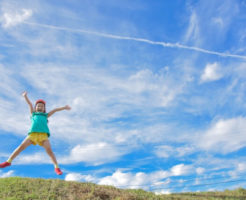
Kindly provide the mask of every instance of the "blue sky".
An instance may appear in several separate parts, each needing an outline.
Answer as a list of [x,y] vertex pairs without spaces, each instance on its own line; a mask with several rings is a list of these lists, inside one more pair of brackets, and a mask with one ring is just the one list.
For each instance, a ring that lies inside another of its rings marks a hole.
[[46,100],[48,110],[68,104],[73,110],[57,113],[48,120],[51,133],[50,142],[65,175],[57,177],[53,170],[53,165],[41,146],[30,146],[15,159],[11,168],[0,169],[0,177],[18,176],[29,177],[56,178],[116,186],[120,188],[140,188],[158,193],[163,193],[233,189],[241,186],[246,187],[245,177],[246,173],[246,139],[245,135],[246,125],[245,111],[246,107],[246,25],[246,0],[173,1],[155,0],[156,1],[136,0],[115,1],[77,0],[48,1],[44,0],[26,0],[20,1],[0,0],[0,134],[1,138],[0,159],[4,162],[26,136],[30,125],[29,109],[20,93],[26,90],[32,103],[41,98]]

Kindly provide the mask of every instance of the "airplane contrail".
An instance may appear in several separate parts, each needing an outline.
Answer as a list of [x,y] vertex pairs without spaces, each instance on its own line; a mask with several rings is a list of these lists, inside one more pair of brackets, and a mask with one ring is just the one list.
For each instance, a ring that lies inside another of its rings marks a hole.
[[46,28],[64,31],[87,34],[94,35],[101,37],[116,39],[121,40],[129,40],[141,42],[146,43],[153,45],[159,45],[164,47],[168,47],[175,48],[191,50],[207,54],[217,55],[223,57],[230,57],[242,59],[246,59],[246,56],[242,55],[233,54],[214,51],[209,50],[193,46],[181,45],[183,44],[175,43],[170,43],[164,42],[152,41],[147,39],[141,38],[132,37],[122,36],[104,33],[97,32],[80,29],[76,29],[64,27],[55,26],[51,25],[37,23],[27,22],[23,22],[24,24]]

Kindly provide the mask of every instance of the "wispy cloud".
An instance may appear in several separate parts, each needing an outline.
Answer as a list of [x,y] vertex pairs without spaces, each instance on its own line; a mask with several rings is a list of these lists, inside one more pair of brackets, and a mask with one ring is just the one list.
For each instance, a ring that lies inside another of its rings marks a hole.
[[190,18],[189,25],[187,29],[187,31],[185,35],[184,40],[186,43],[190,41],[194,41],[196,43],[194,44],[199,44],[198,39],[199,41],[200,36],[199,23],[197,15],[195,11],[192,11]]
[[181,157],[186,156],[195,152],[197,149],[194,148],[196,147],[188,146],[181,146],[177,147],[165,145],[161,145],[163,146],[157,146],[154,152],[158,157],[162,158],[177,157]]
[[228,53],[219,52],[208,50],[202,48],[191,46],[184,45],[177,43],[171,43],[154,41],[142,38],[130,37],[116,35],[91,31],[80,29],[76,29],[64,27],[57,26],[44,24],[29,22],[26,21],[22,23],[24,23],[28,25],[37,26],[39,27],[53,29],[62,31],[66,31],[71,32],[80,33],[98,36],[108,38],[122,40],[128,40],[146,43],[153,45],[159,45],[165,47],[175,48],[191,50],[207,54],[218,55],[216,56],[227,57],[231,57],[241,59],[246,59],[246,56],[242,55],[239,55]]
[[[15,134],[24,134],[24,131],[28,129],[26,124],[25,121],[25,117],[23,117],[23,113],[22,112],[24,107],[17,106],[25,102],[23,100],[21,96],[21,90],[22,86],[16,79],[16,72],[2,65],[0,65],[0,77],[2,81],[2,82],[0,86],[1,91],[0,108],[1,115],[0,120],[0,128],[3,130],[7,131],[12,132]],[[26,116],[25,113],[24,116]]]
[[[83,162],[92,165],[97,165],[112,162],[117,160],[122,156],[132,151],[137,145],[139,141],[142,143],[154,143],[164,140],[163,135],[166,135],[165,140],[174,136],[168,136],[168,133],[171,129],[168,124],[159,121],[157,117],[148,120],[155,121],[155,124],[142,126],[142,121],[145,118],[139,112],[145,113],[146,105],[148,110],[158,107],[168,107],[174,98],[182,92],[183,86],[175,84],[174,80],[167,78],[162,74],[154,73],[150,70],[141,70],[129,73],[122,77],[122,76],[111,74],[106,70],[89,68],[81,69],[62,66],[40,66],[35,64],[31,66],[19,66],[22,72],[15,76],[19,79],[25,80],[26,83],[32,85],[32,91],[28,91],[30,100],[33,102],[38,98],[44,98],[47,102],[47,110],[67,104],[72,105],[72,110],[58,113],[50,118],[49,123],[52,137],[61,140],[66,141],[70,154],[66,156],[59,156],[59,162],[66,164]],[[15,83],[10,75],[14,72],[9,68],[9,75],[5,77],[5,83],[13,90],[14,98],[10,101],[2,100],[2,110],[3,116],[1,126],[2,130],[6,130],[14,134],[26,135],[30,124],[28,107],[20,93],[16,94],[15,89]],[[28,163],[37,163],[43,160],[43,154],[38,154],[34,156],[26,155],[21,159]],[[140,118],[138,122],[124,121],[124,118],[128,118],[127,112],[136,115]],[[110,120],[117,120],[122,121],[123,125],[114,123],[109,126]],[[129,144],[129,147],[122,148],[118,145]],[[108,160],[103,157],[106,153]],[[16,100],[20,103],[15,105]],[[15,109],[12,112],[12,105]],[[97,76],[100,71],[101,76]],[[131,123],[135,123],[133,128]],[[137,108],[136,112],[132,111]],[[20,165],[21,161],[17,160]]]

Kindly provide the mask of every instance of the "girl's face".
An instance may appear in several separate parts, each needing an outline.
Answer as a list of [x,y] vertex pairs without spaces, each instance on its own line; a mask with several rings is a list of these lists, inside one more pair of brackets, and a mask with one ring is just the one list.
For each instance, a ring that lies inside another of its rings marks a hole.
[[43,103],[40,103],[36,104],[36,109],[34,109],[38,112],[45,112],[45,105]]

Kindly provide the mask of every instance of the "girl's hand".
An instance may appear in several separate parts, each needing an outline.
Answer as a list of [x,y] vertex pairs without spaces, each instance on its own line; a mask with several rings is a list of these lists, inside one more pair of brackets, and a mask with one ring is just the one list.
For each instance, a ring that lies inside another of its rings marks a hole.
[[68,105],[67,104],[64,108],[67,110],[71,110],[71,107]]
[[26,97],[27,96],[27,92],[25,90],[22,94],[23,97]]

